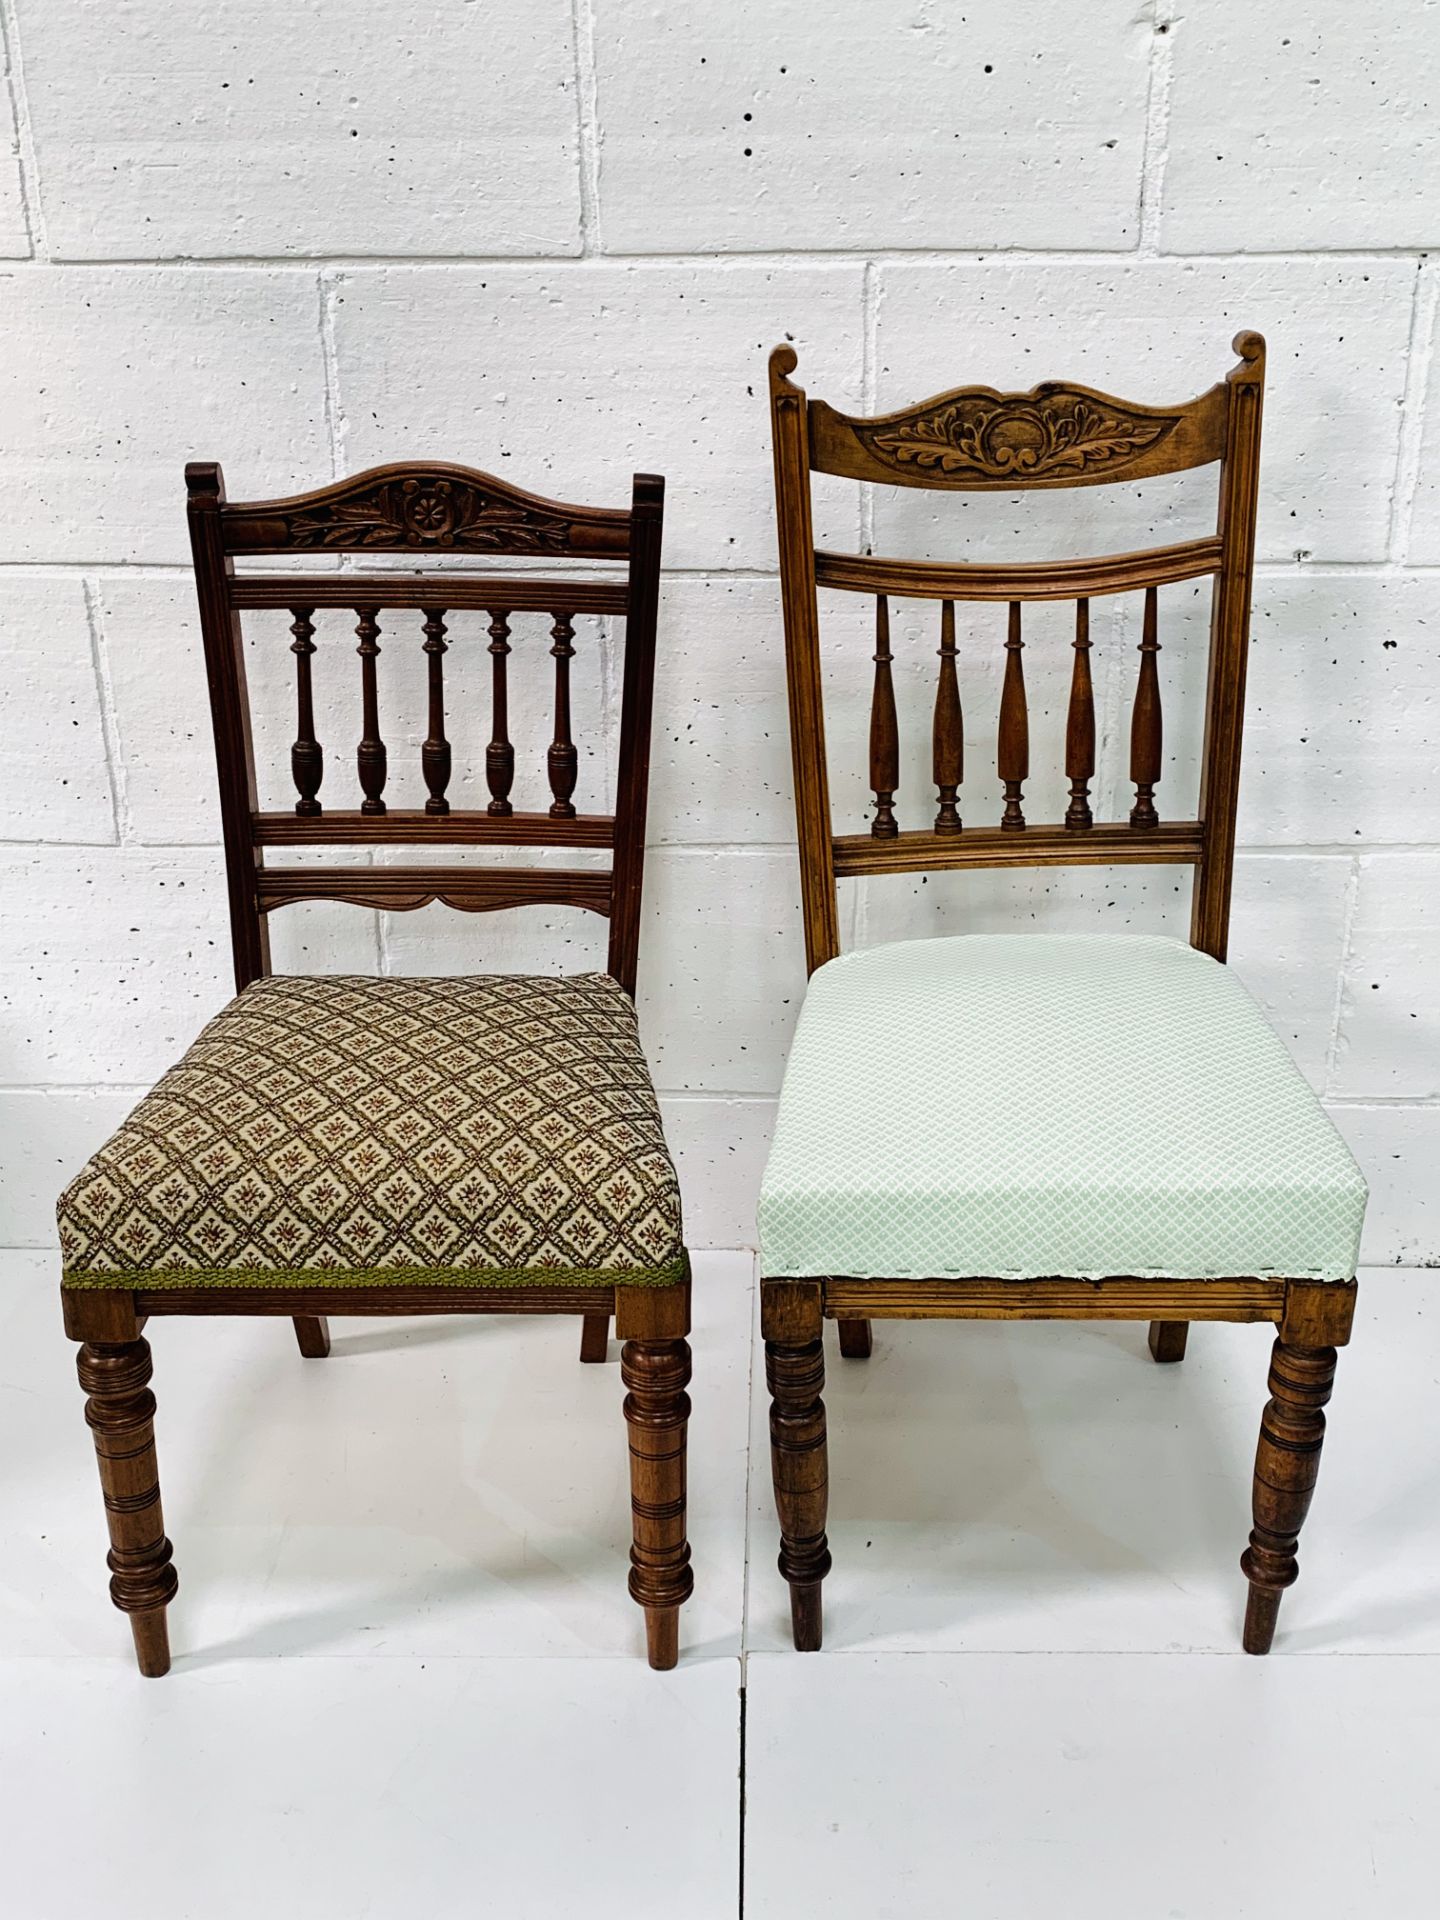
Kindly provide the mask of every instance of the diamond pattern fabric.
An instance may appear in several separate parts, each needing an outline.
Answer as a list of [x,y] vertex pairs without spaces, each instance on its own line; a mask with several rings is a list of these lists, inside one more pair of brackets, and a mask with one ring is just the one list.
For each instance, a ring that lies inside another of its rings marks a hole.
[[334,1285],[421,1283],[494,1286],[549,1283],[665,1285],[684,1277],[679,1192],[630,1001],[612,978],[597,974],[558,979],[506,976],[430,979],[278,977],[257,981],[229,1004],[68,1187],[57,1208],[67,1286]]
[[1229,968],[1175,940],[1143,936],[968,936],[899,943],[845,954],[811,977],[787,1068],[760,1203],[761,1273],[768,1277],[1278,1277],[1344,1280],[1354,1275],[1367,1192],[1361,1172],[1263,1015]]

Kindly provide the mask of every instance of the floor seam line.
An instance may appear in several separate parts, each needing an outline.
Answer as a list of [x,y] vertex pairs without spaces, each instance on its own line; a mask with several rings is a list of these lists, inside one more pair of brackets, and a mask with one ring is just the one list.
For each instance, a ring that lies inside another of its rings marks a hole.
[[754,1469],[753,1424],[753,1398],[755,1390],[755,1325],[757,1290],[756,1261],[751,1257],[751,1294],[749,1339],[746,1368],[744,1509],[742,1568],[742,1611],[740,1641],[739,1736],[738,1781],[739,1802],[738,1823],[738,1914],[743,1920],[745,1905],[745,1862],[747,1803],[747,1735],[750,1578],[752,1510],[752,1477]]
[[742,1682],[740,1690],[739,1757],[738,1881],[738,1920],[744,1920],[746,1897],[745,1871],[746,1867],[747,1769],[747,1718],[748,1704],[742,1657]]

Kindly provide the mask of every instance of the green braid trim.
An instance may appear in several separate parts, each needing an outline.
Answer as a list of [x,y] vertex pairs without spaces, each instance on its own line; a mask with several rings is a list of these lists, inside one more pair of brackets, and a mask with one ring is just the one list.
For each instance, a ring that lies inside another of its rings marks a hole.
[[661,1267],[622,1269],[535,1267],[472,1270],[441,1267],[255,1269],[233,1268],[94,1271],[81,1268],[64,1271],[63,1287],[73,1290],[128,1290],[157,1291],[212,1287],[219,1289],[331,1289],[412,1286],[451,1287],[457,1291],[535,1287],[628,1287],[661,1288],[681,1283],[689,1273],[688,1256],[684,1253]]

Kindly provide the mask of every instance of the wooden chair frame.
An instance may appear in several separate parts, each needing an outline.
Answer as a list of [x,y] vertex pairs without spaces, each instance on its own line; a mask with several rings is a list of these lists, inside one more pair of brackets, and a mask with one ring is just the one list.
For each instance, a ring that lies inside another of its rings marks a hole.
[[[634,997],[640,923],[664,490],[662,478],[636,474],[628,510],[592,509],[544,499],[469,467],[426,462],[384,465],[302,495],[255,503],[228,503],[217,463],[187,466],[188,513],[218,764],[224,851],[237,990],[270,973],[268,915],[294,900],[331,899],[396,911],[438,900],[470,913],[532,903],[576,905],[610,917],[608,972]],[[678,1655],[678,1611],[693,1586],[685,1528],[685,1458],[690,1315],[689,1279],[672,1286],[468,1286],[458,1277],[453,1287],[62,1289],[66,1333],[82,1344],[78,1359],[109,1521],[112,1600],[130,1617],[141,1672],[159,1676],[170,1666],[166,1609],[178,1586],[163,1525],[154,1446],[148,1318],[176,1314],[289,1316],[306,1358],[329,1354],[327,1315],[534,1313],[582,1317],[581,1360],[604,1361],[612,1315],[619,1341],[630,1451],[634,1537],[629,1591],[644,1611],[650,1665],[672,1667]],[[577,761],[570,730],[571,619],[576,612],[623,617],[626,629],[615,814],[578,814],[571,802]],[[294,616],[298,727],[291,763],[299,798],[292,813],[259,809],[240,615],[253,608],[288,608]],[[388,763],[378,727],[375,672],[379,609],[423,612],[430,728],[420,759],[429,794],[424,810],[388,811],[383,796]],[[356,764],[365,800],[359,810],[326,810],[318,798],[323,769],[310,693],[311,616],[318,607],[356,611],[365,725]],[[452,752],[444,731],[445,612],[465,609],[490,611],[494,735],[485,760],[492,799],[486,811],[452,810],[446,796]],[[507,722],[508,616],[522,611],[552,613],[556,735],[546,757],[554,801],[547,813],[516,813],[508,800],[515,762]],[[611,869],[270,866],[266,854],[298,845],[566,846],[611,851]],[[276,576],[235,570],[235,555],[399,551],[410,565],[439,554],[624,562],[624,577],[543,577],[533,572],[310,572]]]
[[[810,973],[840,952],[836,879],[907,871],[1125,862],[1190,864],[1195,870],[1190,943],[1221,961],[1226,957],[1238,796],[1265,361],[1262,336],[1242,331],[1233,344],[1239,360],[1223,381],[1193,401],[1156,409],[1059,382],[1020,395],[963,387],[882,417],[843,416],[792,381],[798,358],[790,345],[776,347],[769,361],[782,597],[807,965]],[[822,1638],[821,1583],[829,1569],[822,1321],[836,1319],[843,1357],[868,1357],[873,1318],[1146,1320],[1155,1361],[1182,1360],[1190,1321],[1270,1322],[1278,1327],[1254,1475],[1254,1527],[1241,1564],[1250,1584],[1243,1645],[1257,1655],[1270,1650],[1282,1591],[1297,1578],[1296,1543],[1314,1486],[1338,1347],[1349,1341],[1356,1284],[1239,1275],[1229,1279],[876,1279],[847,1276],[762,1278],[762,1322],[770,1390],[773,1476],[796,1648],[818,1649]],[[1218,462],[1219,504],[1216,534],[1170,547],[1062,563],[947,564],[819,552],[813,544],[811,472],[884,485],[1001,492],[1132,481]],[[869,834],[834,834],[828,793],[817,587],[875,594],[877,629],[869,777],[877,805]],[[1162,744],[1154,597],[1158,585],[1211,575],[1214,581],[1201,788],[1196,819],[1164,822],[1153,807]],[[1088,802],[1096,739],[1087,629],[1090,597],[1133,590],[1147,595],[1130,759],[1137,800],[1128,823],[1094,823]],[[1031,825],[1020,806],[1029,757],[1019,621],[1025,601],[1075,599],[1078,623],[1065,751],[1072,801],[1062,824]],[[996,827],[962,827],[956,804],[962,769],[952,606],[955,599],[1009,602],[1009,630],[997,747],[1005,810]],[[941,669],[935,709],[934,772],[940,804],[932,828],[902,832],[893,814],[899,767],[886,594],[942,601]]]

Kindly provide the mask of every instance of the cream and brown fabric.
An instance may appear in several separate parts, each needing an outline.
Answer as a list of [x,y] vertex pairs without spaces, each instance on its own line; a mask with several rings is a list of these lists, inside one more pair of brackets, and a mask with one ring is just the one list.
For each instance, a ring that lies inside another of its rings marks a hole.
[[258,981],[227,1005],[67,1189],[57,1207],[66,1283],[69,1287],[414,1284],[672,1284],[685,1274],[678,1187],[629,999],[606,974],[553,979],[511,976],[400,980],[347,977],[277,977]]

